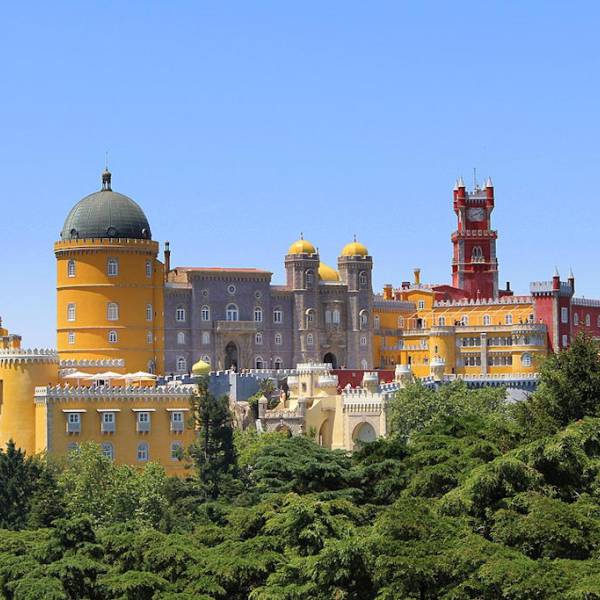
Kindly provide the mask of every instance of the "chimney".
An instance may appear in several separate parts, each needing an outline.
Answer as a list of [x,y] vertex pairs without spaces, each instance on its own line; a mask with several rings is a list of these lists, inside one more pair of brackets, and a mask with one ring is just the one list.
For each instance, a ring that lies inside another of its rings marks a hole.
[[169,273],[171,269],[170,268],[170,256],[171,254],[169,241],[166,241],[164,250],[165,280],[166,280]]
[[507,281],[506,284],[506,291],[509,292],[511,291],[510,282],[511,281]]
[[392,284],[386,284],[384,285],[383,296],[384,300],[392,300],[393,298],[393,291]]
[[420,285],[420,268],[415,268],[414,271],[414,282],[415,286]]

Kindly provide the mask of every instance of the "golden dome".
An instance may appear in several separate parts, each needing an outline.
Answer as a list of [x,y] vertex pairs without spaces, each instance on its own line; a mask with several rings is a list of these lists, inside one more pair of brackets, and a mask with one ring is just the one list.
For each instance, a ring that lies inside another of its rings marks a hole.
[[339,273],[336,270],[329,266],[321,262],[319,266],[318,272],[320,280],[328,282],[337,282],[341,281]]
[[307,254],[316,254],[316,249],[313,244],[301,237],[300,239],[296,241],[290,246],[288,251],[288,255]]
[[359,242],[358,242],[355,237],[354,241],[346,245],[342,250],[341,256],[368,256],[369,253],[367,247]]
[[192,367],[192,374],[195,376],[203,376],[207,375],[211,372],[211,368],[210,364],[202,360],[197,361]]

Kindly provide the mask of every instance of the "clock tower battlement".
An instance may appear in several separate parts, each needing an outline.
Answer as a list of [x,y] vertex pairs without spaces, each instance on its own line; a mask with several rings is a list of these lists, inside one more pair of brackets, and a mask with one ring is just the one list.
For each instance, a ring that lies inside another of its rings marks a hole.
[[467,190],[463,180],[459,178],[453,190],[453,207],[457,217],[457,228],[451,237],[453,248],[452,273],[452,285],[463,290],[468,298],[497,298],[499,294],[498,283],[498,263],[496,255],[496,246],[497,232],[491,229],[491,214],[494,208],[494,187],[489,176],[483,187],[476,185],[472,191]]

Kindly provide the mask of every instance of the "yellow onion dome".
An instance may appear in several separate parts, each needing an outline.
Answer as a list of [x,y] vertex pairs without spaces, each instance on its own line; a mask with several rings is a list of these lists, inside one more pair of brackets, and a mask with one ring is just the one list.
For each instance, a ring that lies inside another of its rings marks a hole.
[[288,255],[309,254],[309,255],[316,254],[316,249],[313,244],[306,240],[302,238],[293,243],[289,248]]
[[367,247],[354,239],[354,241],[346,245],[342,250],[341,256],[368,256],[369,253]]
[[338,271],[322,262],[321,262],[319,266],[318,273],[321,281],[330,282],[338,282],[341,280]]
[[197,361],[192,367],[192,374],[195,376],[203,376],[207,375],[211,372],[211,368],[210,364],[202,360]]

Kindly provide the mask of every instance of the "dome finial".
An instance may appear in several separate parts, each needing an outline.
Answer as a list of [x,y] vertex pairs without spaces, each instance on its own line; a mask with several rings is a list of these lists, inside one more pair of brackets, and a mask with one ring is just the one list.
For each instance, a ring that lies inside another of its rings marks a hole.
[[107,166],[102,174],[102,190],[105,191],[110,191],[112,190],[111,185],[111,180],[112,176],[110,170],[109,172]]

